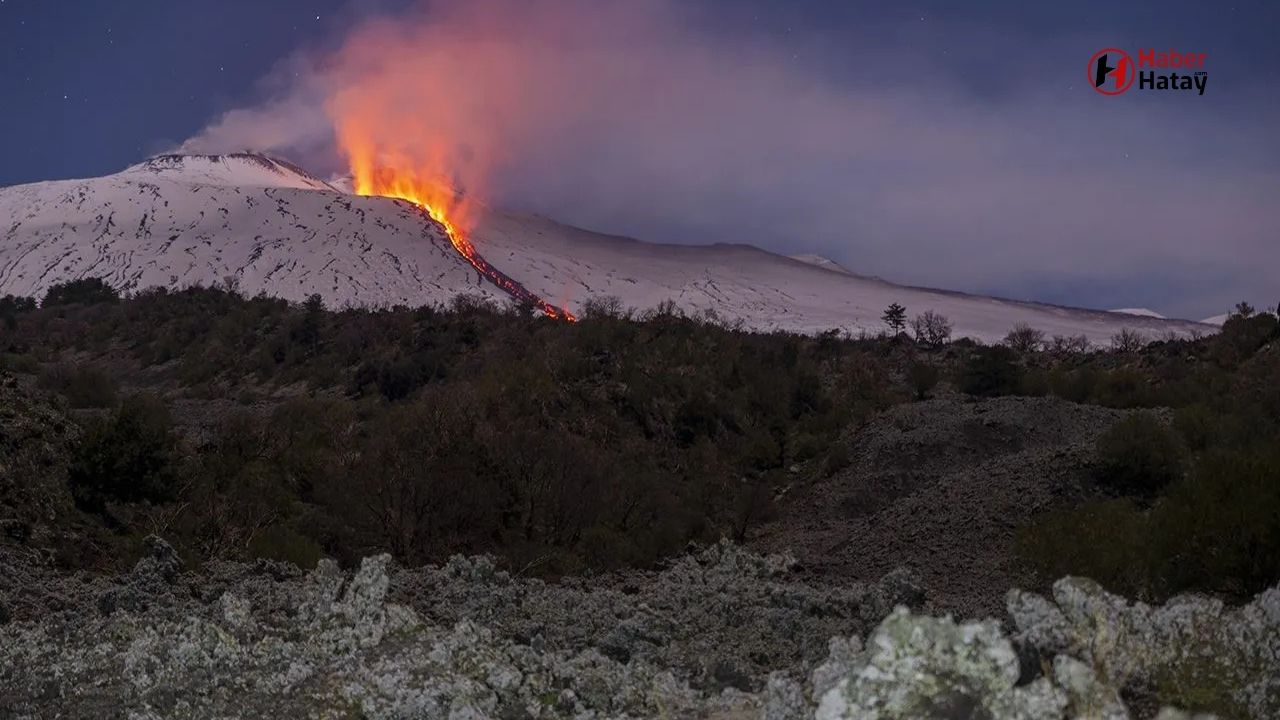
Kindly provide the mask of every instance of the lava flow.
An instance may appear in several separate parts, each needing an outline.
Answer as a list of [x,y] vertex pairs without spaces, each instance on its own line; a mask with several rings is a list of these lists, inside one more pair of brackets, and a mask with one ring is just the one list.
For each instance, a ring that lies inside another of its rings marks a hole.
[[357,195],[390,197],[405,200],[418,207],[443,227],[453,247],[485,278],[520,302],[527,303],[535,307],[548,317],[576,323],[576,317],[567,310],[550,304],[490,264],[478,253],[462,228],[463,219],[467,217],[467,204],[444,184],[420,180],[416,177],[385,168],[367,168],[353,162],[353,189]]

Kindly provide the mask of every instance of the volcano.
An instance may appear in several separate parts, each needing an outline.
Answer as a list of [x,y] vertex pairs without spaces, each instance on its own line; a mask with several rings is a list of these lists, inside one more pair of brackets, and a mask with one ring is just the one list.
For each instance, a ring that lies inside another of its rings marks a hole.
[[231,284],[247,295],[262,293],[296,301],[318,293],[330,307],[446,305],[465,294],[504,303],[513,297],[553,315],[562,308],[576,314],[591,297],[615,296],[627,307],[647,309],[669,300],[690,314],[709,314],[752,330],[812,333],[830,330],[879,332],[882,309],[897,301],[912,315],[930,309],[952,320],[955,335],[998,341],[1016,324],[1025,323],[1052,335],[1083,335],[1101,344],[1125,327],[1152,337],[1214,332],[1216,328],[1199,323],[1003,299],[900,285],[859,274],[824,259],[786,257],[743,244],[677,245],[646,242],[573,228],[544,217],[481,208],[468,235],[482,265],[460,252],[446,228],[413,203],[393,198],[355,196],[279,158],[242,152],[229,155],[162,155],[103,178],[33,183],[0,189],[0,294],[39,296],[55,282],[98,276],[122,291]]

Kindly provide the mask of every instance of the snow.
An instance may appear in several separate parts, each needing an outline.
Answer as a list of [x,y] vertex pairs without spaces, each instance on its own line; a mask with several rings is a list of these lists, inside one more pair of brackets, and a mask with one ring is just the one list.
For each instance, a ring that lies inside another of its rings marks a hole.
[[[162,156],[103,178],[39,183],[0,189],[0,293],[39,296],[55,282],[90,276],[101,277],[121,290],[220,284],[233,277],[244,294],[265,293],[296,301],[318,292],[330,307],[445,304],[461,293],[479,294],[503,303],[507,296],[486,281],[452,248],[441,228],[408,203],[382,198],[355,198],[281,160],[250,154],[214,156]],[[907,307],[909,317],[930,309],[948,316],[959,335],[994,343],[1020,322],[1054,335],[1081,335],[1103,345],[1123,327],[1152,337],[1211,332],[1213,327],[1187,321],[1078,309],[903,286],[851,273],[833,263],[789,258],[744,245],[666,245],[604,235],[566,226],[545,218],[489,210],[473,233],[474,246],[488,262],[552,304],[578,310],[593,295],[617,295],[625,306],[643,310],[670,299],[689,313],[710,312],[754,330],[880,332],[882,310],[895,301]]]
[[[1198,322],[1208,325],[1220,327],[1232,316],[1232,313],[1225,313],[1204,319]],[[1260,311],[1265,314],[1277,315],[1277,313],[1268,311]]]
[[854,274],[835,261],[820,255],[812,254],[789,255],[791,259],[808,264],[848,275]]
[[1145,308],[1119,308],[1110,310],[1110,312],[1136,316],[1164,319],[1165,316],[1152,310]]
[[472,236],[481,255],[551,303],[579,311],[584,300],[594,295],[617,295],[626,306],[646,310],[669,298],[692,314],[710,310],[725,320],[742,322],[746,328],[812,333],[835,329],[853,333],[877,333],[885,329],[879,317],[893,301],[906,306],[910,318],[928,309],[940,312],[954,323],[954,334],[993,343],[1001,340],[1016,323],[1027,323],[1051,335],[1084,335],[1096,344],[1107,344],[1120,329],[1129,328],[1154,339],[1172,332],[1180,335],[1203,334],[1214,329],[1194,322],[1125,315],[897,285],[882,280],[827,271],[746,245],[665,245],[603,235],[563,225],[542,217],[490,211]]
[[409,203],[342,194],[300,172],[254,155],[144,163],[105,178],[37,183],[0,189],[0,292],[40,297],[52,283],[83,277],[100,277],[121,290],[222,284],[229,277],[249,296],[261,292],[297,301],[317,292],[331,305],[445,304],[460,293],[479,294],[500,301],[506,296],[484,280],[453,248],[440,228]]
[[119,175],[142,182],[163,179],[182,183],[228,187],[261,187],[332,190],[336,188],[308,174],[301,169],[281,159],[253,153],[236,153],[225,155],[160,155],[126,169]]

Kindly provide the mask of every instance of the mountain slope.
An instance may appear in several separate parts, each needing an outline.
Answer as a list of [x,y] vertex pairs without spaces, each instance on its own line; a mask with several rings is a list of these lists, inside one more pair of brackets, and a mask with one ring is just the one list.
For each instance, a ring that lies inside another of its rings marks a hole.
[[669,298],[690,312],[712,311],[723,318],[755,329],[818,332],[836,328],[852,331],[880,332],[884,327],[879,318],[887,306],[895,301],[907,307],[909,317],[929,309],[944,314],[954,323],[956,336],[968,336],[988,342],[999,341],[1016,323],[1026,323],[1051,335],[1086,335],[1092,342],[1104,344],[1125,327],[1155,338],[1171,332],[1181,334],[1213,332],[1213,328],[1198,323],[1009,300],[898,285],[874,278],[834,271],[744,245],[663,245],[604,235],[562,225],[542,217],[491,211],[473,235],[478,250],[532,291],[577,312],[591,295],[618,295],[630,307],[649,308]]
[[504,294],[483,280],[453,248],[441,228],[408,202],[345,195],[288,164],[261,156],[244,154],[231,156],[162,156],[104,178],[37,183],[0,189],[0,292],[39,296],[54,282],[89,276],[101,277],[121,290],[219,284],[232,277],[247,294],[263,292],[297,301],[317,292],[331,305],[419,304],[444,303],[464,292],[500,299]]
[[[284,161],[253,153],[217,156],[165,155],[102,178],[37,183],[0,189],[0,293],[40,296],[55,282],[90,276],[101,277],[121,290],[220,284],[232,278],[242,291],[299,300],[317,292],[331,305],[445,304],[464,292],[504,302],[508,295],[484,279],[452,246],[441,227],[408,202],[350,195]],[[669,299],[690,313],[709,312],[756,330],[879,332],[882,309],[897,301],[912,315],[932,309],[953,321],[956,335],[997,342],[1016,323],[1027,323],[1050,334],[1082,335],[1102,344],[1123,327],[1154,337],[1214,330],[1198,323],[1061,307],[895,285],[810,258],[792,259],[745,245],[663,245],[592,233],[538,217],[489,210],[473,233],[475,248],[489,264],[546,301],[578,311],[592,295],[615,295],[627,306],[644,310]]]

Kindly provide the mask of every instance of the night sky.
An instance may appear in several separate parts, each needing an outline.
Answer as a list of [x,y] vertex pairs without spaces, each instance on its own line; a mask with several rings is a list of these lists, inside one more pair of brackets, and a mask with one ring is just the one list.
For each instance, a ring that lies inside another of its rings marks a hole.
[[[910,282],[1089,306],[1144,305],[1185,317],[1217,314],[1230,299],[1248,295],[1257,304],[1280,302],[1280,213],[1280,2],[1160,2],[906,2],[707,0],[686,3],[688,25],[722,48],[767,46],[777,62],[795,63],[796,77],[811,78],[843,103],[891,103],[906,95],[920,126],[890,139],[903,145],[897,153],[876,155],[874,142],[809,173],[801,162],[784,168],[767,191],[776,203],[777,187],[850,187],[850,197],[869,197],[887,177],[894,191],[891,199],[839,214],[840,202],[816,203],[810,189],[783,206],[804,215],[805,231],[788,233],[742,208],[758,203],[750,188],[679,188],[682,197],[705,190],[705,206],[696,214],[673,202],[623,203],[624,183],[584,197],[582,188],[597,185],[589,173],[564,172],[564,187],[550,188],[527,167],[499,180],[500,199],[597,229],[673,241],[744,240],[785,252],[822,252],[862,272]],[[48,179],[99,176],[180,144],[230,109],[252,105],[280,89],[282,68],[299,53],[320,54],[368,17],[403,13],[412,0],[354,1],[0,0],[0,186]],[[1092,51],[1108,45],[1209,52],[1210,85],[1205,97],[1160,96],[1101,98],[1084,86],[1085,63]],[[1072,206],[1053,227],[1080,222],[1079,232],[1097,234],[1108,212],[1116,212],[1115,237],[1082,250],[1091,253],[1135,241],[1131,251],[1091,258],[1105,273],[1059,261],[1073,247],[1070,226],[1058,240],[1042,242],[1044,207]],[[911,149],[938,129],[954,132],[954,146],[984,148],[993,127],[997,137],[1027,136],[981,156],[986,168],[973,188],[957,187],[967,155]],[[1162,213],[1200,203],[1201,232],[1186,235],[1187,219],[1164,221]],[[975,193],[948,215],[946,188]],[[1207,263],[1208,250],[1183,247],[1198,241],[1233,257]],[[1109,211],[1105,194],[1131,191],[1135,197]],[[938,178],[940,190],[911,191],[927,178]],[[987,255],[992,263],[967,263],[973,255]],[[1179,247],[1162,252],[1161,235]],[[833,148],[849,144],[833,135]]]

